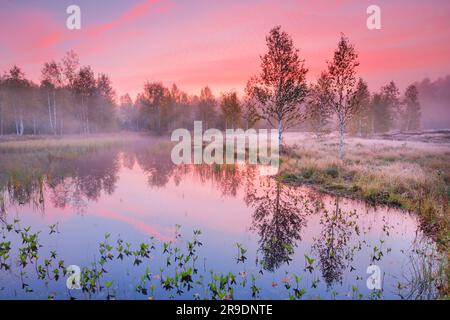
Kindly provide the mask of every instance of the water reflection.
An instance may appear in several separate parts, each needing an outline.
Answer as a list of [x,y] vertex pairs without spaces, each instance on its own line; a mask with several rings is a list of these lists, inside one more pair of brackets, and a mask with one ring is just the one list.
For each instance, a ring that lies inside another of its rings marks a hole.
[[301,233],[302,229],[306,224],[305,216],[308,212],[307,201],[302,193],[295,192],[293,189],[275,180],[269,179],[252,188],[248,188],[245,198],[246,203],[253,208],[252,218],[253,222],[252,229],[258,233],[259,239],[260,250],[262,254],[262,264],[263,268],[269,271],[273,271],[285,263],[289,263],[294,252],[294,248],[301,239]]
[[[102,191],[110,195],[114,193],[120,167],[119,158],[119,151],[110,149],[89,154],[79,157],[61,159],[49,157],[43,158],[37,157],[33,154],[28,157],[32,159],[18,159],[13,155],[10,160],[6,155],[0,163],[0,190],[7,199],[10,205],[19,205],[32,204],[36,210],[45,212],[45,202],[50,200],[53,206],[60,208],[64,208],[69,205],[74,206],[78,211],[82,212],[88,200],[97,201]],[[47,189],[50,190],[50,199],[45,199],[44,194]]]
[[98,201],[102,191],[110,195],[114,193],[116,184],[118,179],[118,173],[120,166],[118,156],[118,152],[110,151],[106,152],[100,152],[84,156],[82,159],[75,159],[67,161],[53,162],[51,165],[52,170],[46,175],[47,186],[51,189],[51,200],[54,206],[58,208],[64,208],[69,205],[75,207],[78,211],[82,212],[86,205],[87,200]]
[[448,271],[448,261],[440,261],[440,253],[436,251],[435,244],[429,239],[421,235],[417,235],[407,253],[407,259],[401,275],[398,279],[397,290],[398,288],[398,296],[402,299],[429,300],[439,298],[439,290],[444,290],[448,285],[448,280],[441,275]]
[[340,208],[340,197],[336,197],[335,202],[335,207],[331,210],[324,210],[320,218],[321,230],[319,237],[315,241],[313,247],[313,251],[317,253],[320,261],[320,267],[323,278],[329,287],[335,282],[342,282],[342,274],[352,260],[354,250],[349,249],[349,242],[354,233],[359,233],[358,225],[356,223],[357,214],[356,211],[345,211]]
[[[344,290],[350,283],[359,282],[365,285],[365,267],[372,263],[380,263],[395,246],[398,254],[391,261],[407,259],[406,250],[410,236],[416,233],[417,225],[414,219],[402,213],[385,215],[367,214],[363,205],[340,198],[321,194],[306,188],[297,188],[283,184],[274,179],[260,176],[256,167],[241,165],[219,165],[175,166],[170,159],[170,150],[164,144],[148,146],[131,145],[124,149],[109,148],[83,155],[63,159],[55,157],[36,157],[29,159],[12,155],[0,160],[0,211],[4,219],[10,209],[31,205],[34,211],[45,215],[49,208],[65,210],[72,213],[85,214],[90,207],[98,216],[125,223],[139,230],[150,233],[160,240],[169,238],[162,230],[168,227],[164,220],[165,214],[172,215],[177,224],[182,217],[191,223],[209,221],[216,224],[211,229],[216,233],[225,232],[225,221],[233,230],[246,225],[257,238],[255,252],[258,267],[272,274],[288,266],[298,271],[304,267],[304,256],[313,257],[307,270],[313,279],[319,271],[325,291],[337,286]],[[428,296],[436,293],[437,283],[428,283],[431,289],[425,289],[417,266],[408,272],[402,293],[395,293],[401,297]],[[201,212],[203,205],[209,210],[220,212],[221,216],[209,216],[187,212],[189,207]],[[186,202],[185,195],[189,192],[200,195],[195,203]],[[117,211],[102,207],[93,207],[96,202],[109,202]],[[386,249],[383,244],[394,229],[398,233]],[[213,196],[205,188],[206,185],[220,195],[222,200],[208,198]],[[134,196],[135,192],[153,198],[144,203]],[[395,274],[400,267],[390,262],[385,268]],[[159,209],[154,213],[146,213],[147,206]],[[229,236],[227,245],[232,247],[234,238]],[[117,193],[119,187],[125,188],[125,193]],[[161,203],[170,207],[164,212]],[[144,176],[145,188],[139,183]],[[165,199],[153,204],[159,196]],[[121,204],[125,197],[131,200]],[[178,193],[178,187],[183,193],[177,197]],[[314,287],[320,286],[314,281]]]

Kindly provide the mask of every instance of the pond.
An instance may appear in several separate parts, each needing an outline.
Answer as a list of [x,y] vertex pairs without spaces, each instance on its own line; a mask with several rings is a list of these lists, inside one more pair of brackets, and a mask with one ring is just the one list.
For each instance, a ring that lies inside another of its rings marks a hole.
[[[139,145],[93,151],[80,156],[61,158],[36,154],[31,158],[21,155],[0,159],[2,238],[0,242],[0,299],[201,299],[205,298],[232,299],[399,299],[434,298],[439,295],[440,275],[446,255],[440,253],[432,239],[422,232],[419,220],[412,214],[400,210],[383,207],[376,208],[359,201],[323,194],[307,187],[296,187],[279,183],[275,178],[259,175],[259,167],[246,165],[205,165],[175,166],[170,159],[170,149],[161,144],[149,146]],[[81,289],[67,289],[68,265],[78,266],[81,271]]]

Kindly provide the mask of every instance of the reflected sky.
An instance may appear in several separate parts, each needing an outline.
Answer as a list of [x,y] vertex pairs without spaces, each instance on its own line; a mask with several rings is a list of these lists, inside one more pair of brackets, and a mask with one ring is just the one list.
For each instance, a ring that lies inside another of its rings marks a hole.
[[[3,220],[10,221],[17,216],[23,226],[31,226],[36,230],[43,230],[41,237],[48,250],[57,249],[67,264],[88,265],[98,254],[98,244],[107,232],[134,244],[152,237],[158,247],[163,242],[171,241],[184,245],[196,228],[202,230],[202,246],[199,251],[204,272],[207,276],[210,268],[221,272],[244,272],[256,274],[264,298],[287,299],[282,281],[292,281],[292,274],[301,275],[307,298],[354,298],[353,285],[367,297],[371,292],[366,286],[366,269],[371,263],[380,266],[383,276],[383,298],[399,298],[397,286],[414,276],[410,273],[411,255],[417,246],[427,245],[433,250],[434,245],[420,230],[417,219],[411,214],[399,210],[369,207],[362,202],[322,194],[305,187],[296,187],[284,185],[269,177],[259,176],[257,168],[250,166],[173,166],[167,150],[140,146],[123,150],[109,149],[68,160],[43,160],[35,164],[34,172],[41,172],[42,176],[34,173],[33,178],[17,177],[4,171],[1,177],[5,206]],[[28,279],[38,288],[32,296],[18,289],[18,280],[11,274],[0,271],[1,287],[0,298],[46,298],[49,290],[63,296],[68,294],[63,283],[42,285],[36,280]],[[116,280],[118,296],[129,298],[145,298],[134,291],[133,283],[139,279],[142,269],[115,263],[107,276]],[[243,264],[236,263],[236,242],[248,249],[247,262]],[[53,237],[48,235],[48,225],[57,223],[59,233]],[[155,253],[153,273],[164,263],[162,257]],[[244,290],[236,292],[235,298],[251,298],[251,292]],[[305,255],[314,259],[313,270],[308,270]],[[168,298],[162,289],[154,294],[159,298]],[[180,225],[181,238],[176,238],[176,225]],[[186,293],[178,297],[192,299],[192,293]],[[7,170],[7,161],[2,161],[3,170]],[[73,296],[84,297],[80,292],[73,292]]]

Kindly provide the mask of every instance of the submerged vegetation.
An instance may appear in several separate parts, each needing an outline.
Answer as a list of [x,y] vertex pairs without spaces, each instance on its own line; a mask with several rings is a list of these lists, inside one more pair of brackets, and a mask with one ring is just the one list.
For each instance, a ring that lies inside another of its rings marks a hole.
[[[206,262],[198,252],[203,245],[200,230],[194,230],[192,239],[184,240],[180,232],[181,226],[177,225],[172,240],[160,243],[152,237],[142,243],[132,244],[119,236],[115,239],[109,234],[105,234],[90,264],[80,267],[72,265],[68,266],[59,251],[46,248],[41,240],[41,235],[46,233],[51,237],[58,237],[58,225],[50,225],[47,230],[36,231],[29,227],[23,227],[19,218],[10,222],[2,221],[1,226],[0,253],[0,277],[5,273],[17,280],[18,289],[23,291],[27,297],[41,297],[45,294],[48,299],[120,299],[135,294],[141,299],[173,299],[177,298],[230,300],[240,296],[248,296],[254,299],[268,298],[262,288],[260,282],[263,271],[252,273],[253,269],[246,260],[247,251],[242,244],[236,243],[237,255],[234,259],[243,271],[235,272],[222,272],[208,269]],[[404,282],[398,282],[397,289],[399,298],[436,298],[436,284],[441,283],[442,267],[434,267],[430,260],[433,254],[427,248],[414,251],[415,259],[413,278]],[[287,299],[296,300],[306,297],[322,298],[308,293],[316,288],[320,280],[316,279],[310,283],[303,281],[301,276],[285,272],[281,278],[273,280],[271,286]],[[383,290],[374,289],[366,296],[360,292],[358,286],[353,285],[349,292],[340,295],[332,290],[331,294],[333,299],[383,299]],[[123,272],[134,268],[140,275],[131,286],[134,293],[123,291],[123,277],[115,277],[110,271],[118,267]],[[305,267],[304,272],[313,273],[318,264],[315,259],[305,255]],[[379,258],[385,249],[375,247],[374,251]]]

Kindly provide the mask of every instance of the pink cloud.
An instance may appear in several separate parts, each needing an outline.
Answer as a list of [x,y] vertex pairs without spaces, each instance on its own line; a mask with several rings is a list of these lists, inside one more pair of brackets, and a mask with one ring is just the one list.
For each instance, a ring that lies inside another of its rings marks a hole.
[[95,214],[98,216],[112,220],[123,222],[129,225],[138,230],[156,238],[161,241],[175,241],[174,237],[167,235],[167,233],[174,234],[173,230],[164,230],[166,234],[162,234],[158,229],[163,229],[165,228],[157,227],[153,226],[133,217],[125,215],[115,212],[108,210],[103,209]]
[[[50,54],[63,51],[58,46],[66,43],[72,41],[85,44],[82,48],[93,47],[93,43],[101,37],[107,32],[131,23],[149,13],[151,8],[155,8],[157,13],[172,9],[174,5],[170,2],[158,0],[145,0],[130,8],[113,20],[108,22],[83,28],[80,30],[69,30],[65,28],[65,24],[58,20],[52,12],[37,8],[16,8],[11,12],[0,14],[3,26],[0,30],[0,38],[11,53],[10,55],[27,56],[22,62],[42,62],[49,58]],[[30,55],[23,54],[30,51],[34,53]],[[126,32],[124,36],[120,38],[126,39]],[[13,34],[10,30],[15,30]]]
[[[122,14],[117,18],[111,21],[101,24],[95,26],[89,29],[88,34],[91,36],[96,36],[107,31],[120,27],[133,21],[144,16],[153,8],[159,12],[174,8],[173,7],[173,3],[169,2],[164,2],[160,0],[145,0],[133,6]],[[158,4],[162,5],[158,8],[154,8]]]
[[[448,53],[450,49],[448,9],[450,5],[445,3],[421,3],[414,1],[379,1],[382,8],[382,30],[370,31],[365,26],[366,15],[365,10],[370,1],[354,0],[327,1],[315,0],[277,2],[272,0],[253,2],[179,2],[147,0],[132,6],[109,21],[85,26],[79,31],[66,30],[50,11],[28,8],[15,11],[12,15],[0,14],[5,27],[0,29],[0,37],[6,50],[5,58],[0,63],[0,70],[5,69],[13,63],[21,64],[29,76],[36,78],[42,63],[51,59],[58,59],[66,49],[73,49],[79,53],[82,63],[92,65],[93,69],[110,74],[119,94],[129,92],[134,96],[142,87],[145,80],[162,81],[168,84],[175,82],[182,88],[196,94],[203,85],[210,85],[216,93],[233,88],[241,91],[250,76],[259,72],[259,56],[265,52],[265,35],[275,25],[279,25],[291,35],[310,69],[308,79],[313,80],[327,64],[337,43],[340,32],[344,32],[356,46],[361,60],[361,73],[370,82],[380,83],[391,79],[400,81],[401,86],[418,79],[409,79],[413,67],[416,71],[415,77],[438,76],[449,70]],[[9,30],[16,30],[14,36]]]

